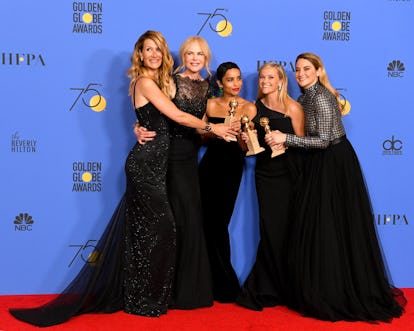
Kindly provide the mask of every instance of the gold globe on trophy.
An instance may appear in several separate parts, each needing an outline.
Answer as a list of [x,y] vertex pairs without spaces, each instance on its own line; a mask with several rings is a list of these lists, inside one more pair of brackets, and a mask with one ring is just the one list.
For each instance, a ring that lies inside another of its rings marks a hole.
[[256,134],[251,130],[249,124],[250,120],[249,120],[248,116],[244,115],[241,118],[241,120],[242,128],[249,138],[247,144],[248,150],[246,154],[246,156],[255,155],[264,151],[265,149],[259,145]]
[[[225,117],[224,124],[231,126],[231,124],[234,119],[234,117],[235,111],[238,105],[238,103],[236,99],[232,99],[229,103],[230,108],[228,112],[228,115]],[[233,141],[237,141],[237,138],[232,136],[227,136],[228,140]]]
[[[260,125],[263,127],[266,133],[267,134],[271,133],[271,130],[269,124],[269,119],[266,117],[261,117],[259,120]],[[276,146],[272,146],[271,149],[272,151],[271,158],[275,157],[284,153],[285,153],[285,148],[277,149],[277,147]]]

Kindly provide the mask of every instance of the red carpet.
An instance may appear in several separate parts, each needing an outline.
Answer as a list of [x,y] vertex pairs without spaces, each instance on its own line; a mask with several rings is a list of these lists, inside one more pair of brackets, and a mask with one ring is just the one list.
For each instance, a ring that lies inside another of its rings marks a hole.
[[[363,322],[339,322],[331,323],[303,317],[283,307],[268,308],[261,312],[250,311],[232,304],[223,304],[215,303],[214,307],[187,311],[179,310],[172,310],[160,318],[149,318],[131,315],[121,312],[110,314],[87,314],[76,317],[61,325],[41,329],[47,330],[100,331],[116,331],[139,330],[145,331],[160,330],[201,331],[205,330],[219,331],[223,330],[230,331],[267,331],[271,330],[284,331],[324,331],[328,330],[347,331],[383,331],[387,330],[404,331],[414,331],[414,288],[404,290],[408,302],[405,314],[391,323],[385,323],[371,324]],[[0,331],[20,331],[41,330],[40,328],[34,327],[14,319],[8,312],[8,307],[32,307],[49,300],[52,296],[40,295],[30,296],[0,296]]]

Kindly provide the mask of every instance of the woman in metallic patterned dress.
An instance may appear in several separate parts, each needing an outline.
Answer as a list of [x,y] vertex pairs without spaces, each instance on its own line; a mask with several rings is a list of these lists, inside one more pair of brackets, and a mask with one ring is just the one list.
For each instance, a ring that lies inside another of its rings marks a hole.
[[360,165],[356,154],[346,135],[341,119],[341,102],[338,94],[330,84],[323,64],[320,58],[312,53],[303,53],[296,58],[296,80],[302,91],[298,100],[305,112],[305,127],[307,136],[303,137],[275,131],[265,137],[269,145],[284,144],[289,147],[298,147],[306,150],[303,181],[297,196],[289,234],[288,259],[288,305],[302,314],[324,320],[336,321],[340,320],[359,321],[389,321],[401,315],[406,301],[402,292],[391,285],[387,275],[373,220],[370,200]]
[[173,65],[173,60],[165,40],[161,33],[154,31],[146,31],[136,42],[131,59],[132,64],[128,72],[130,79],[130,93],[137,119],[151,130],[156,130],[158,134],[150,143],[143,145],[136,143],[128,155],[125,166],[126,178],[126,191],[96,247],[99,258],[93,263],[87,263],[68,287],[55,299],[40,307],[21,309],[9,309],[13,316],[25,322],[39,326],[49,326],[61,323],[76,315],[91,312],[113,312],[122,309],[128,313],[152,317],[167,313],[175,267],[176,236],[174,220],[167,197],[166,176],[169,145],[169,130],[167,117],[183,125],[198,129],[212,132],[224,138],[232,134],[232,130],[223,125],[210,124],[196,117],[181,111],[171,102],[172,86],[171,72]]

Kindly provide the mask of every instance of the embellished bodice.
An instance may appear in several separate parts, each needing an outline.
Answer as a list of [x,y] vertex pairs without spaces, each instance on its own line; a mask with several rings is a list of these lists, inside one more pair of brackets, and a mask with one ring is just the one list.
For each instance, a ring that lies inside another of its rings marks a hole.
[[[209,80],[195,80],[188,77],[183,77],[175,74],[174,79],[176,86],[176,94],[173,100],[174,104],[181,110],[199,118],[202,118],[206,110],[207,100],[210,94],[210,84]],[[196,133],[194,129],[183,126],[169,120],[170,128],[170,135],[171,139],[193,138]]]
[[345,131],[341,119],[341,114],[336,99],[332,93],[323,86],[318,83],[305,90],[302,95],[298,98],[298,102],[302,105],[305,115],[305,123],[306,137],[301,137],[290,135],[287,136],[286,143],[288,146],[310,148],[325,148],[329,146],[332,141],[345,135]]
[[143,106],[135,109],[135,113],[138,120],[141,125],[146,128],[150,131],[156,131],[158,135],[168,135],[169,131],[168,120],[152,103],[148,103]]

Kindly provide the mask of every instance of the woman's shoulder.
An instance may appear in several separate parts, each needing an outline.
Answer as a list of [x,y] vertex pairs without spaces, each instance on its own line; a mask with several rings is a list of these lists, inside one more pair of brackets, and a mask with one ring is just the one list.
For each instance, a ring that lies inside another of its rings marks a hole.
[[151,87],[157,84],[155,82],[152,78],[145,76],[141,76],[136,79],[136,86],[142,88],[146,88]]
[[243,101],[241,106],[244,108],[249,109],[256,109],[256,107],[255,102],[252,102],[245,99],[242,99]]
[[289,99],[287,103],[287,105],[289,112],[295,112],[295,113],[299,112],[303,112],[303,108],[302,108],[301,104],[293,99]]
[[257,109],[255,103],[249,101],[244,99],[242,99],[243,101],[241,108],[242,112],[249,116],[249,118],[251,118],[255,117],[257,113]]

